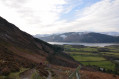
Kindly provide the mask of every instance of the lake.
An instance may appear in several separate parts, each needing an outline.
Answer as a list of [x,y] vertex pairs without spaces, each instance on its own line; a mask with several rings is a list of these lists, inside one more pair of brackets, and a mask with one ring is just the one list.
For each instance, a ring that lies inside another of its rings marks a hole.
[[69,45],[78,45],[91,46],[97,46],[101,47],[113,45],[119,45],[119,43],[75,43],[63,42],[47,42],[49,43],[55,45],[53,44],[62,45],[66,44]]

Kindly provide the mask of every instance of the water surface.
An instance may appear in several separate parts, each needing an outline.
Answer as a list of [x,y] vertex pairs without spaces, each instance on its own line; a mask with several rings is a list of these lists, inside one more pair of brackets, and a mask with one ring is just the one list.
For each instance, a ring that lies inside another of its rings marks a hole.
[[64,42],[47,42],[49,43],[55,45],[53,44],[62,45],[66,44],[69,45],[78,45],[91,46],[97,46],[101,47],[113,45],[119,45],[119,43],[76,43]]

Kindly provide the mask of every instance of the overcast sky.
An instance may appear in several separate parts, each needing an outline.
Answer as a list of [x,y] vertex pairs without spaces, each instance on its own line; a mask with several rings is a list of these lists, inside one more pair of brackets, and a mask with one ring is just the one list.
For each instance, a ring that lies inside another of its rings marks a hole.
[[72,32],[81,32],[85,31],[102,32],[119,32],[119,0],[0,0],[0,16],[6,19],[10,22],[14,24],[22,30],[33,35],[38,34],[49,34],[53,33]]

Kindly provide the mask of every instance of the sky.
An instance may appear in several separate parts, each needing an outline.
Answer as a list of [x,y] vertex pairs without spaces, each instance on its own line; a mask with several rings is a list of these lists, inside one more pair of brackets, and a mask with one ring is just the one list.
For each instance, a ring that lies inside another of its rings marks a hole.
[[55,33],[74,32],[115,32],[119,32],[119,0],[0,0],[0,16],[6,19],[10,22],[14,24],[22,30],[28,33],[33,35],[38,34],[50,34]]

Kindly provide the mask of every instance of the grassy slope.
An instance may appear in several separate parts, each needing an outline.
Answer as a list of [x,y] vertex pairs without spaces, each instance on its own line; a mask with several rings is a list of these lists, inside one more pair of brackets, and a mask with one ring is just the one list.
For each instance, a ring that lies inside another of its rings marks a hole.
[[13,72],[11,73],[7,76],[0,76],[0,79],[17,79],[15,78],[20,79],[19,77],[20,73],[24,72],[25,71],[29,69],[27,68],[21,68],[19,72]]

